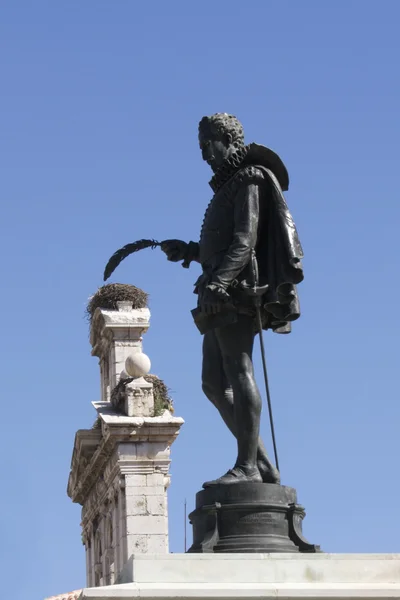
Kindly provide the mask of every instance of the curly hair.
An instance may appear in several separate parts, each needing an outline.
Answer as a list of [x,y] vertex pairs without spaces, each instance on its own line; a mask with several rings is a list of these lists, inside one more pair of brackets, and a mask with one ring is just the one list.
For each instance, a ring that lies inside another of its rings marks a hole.
[[243,127],[239,120],[235,116],[225,113],[217,113],[211,116],[206,116],[202,118],[199,124],[199,135],[200,133],[207,135],[212,134],[216,134],[220,136],[226,135],[228,132],[232,137],[232,143],[235,147],[239,148],[244,146],[244,134]]

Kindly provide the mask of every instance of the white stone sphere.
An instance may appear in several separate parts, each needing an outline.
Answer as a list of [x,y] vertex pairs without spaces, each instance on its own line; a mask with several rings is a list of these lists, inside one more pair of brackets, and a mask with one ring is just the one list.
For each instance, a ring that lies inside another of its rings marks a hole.
[[125,370],[129,377],[138,378],[145,375],[150,372],[151,363],[149,357],[145,354],[141,352],[137,352],[129,355],[125,362]]

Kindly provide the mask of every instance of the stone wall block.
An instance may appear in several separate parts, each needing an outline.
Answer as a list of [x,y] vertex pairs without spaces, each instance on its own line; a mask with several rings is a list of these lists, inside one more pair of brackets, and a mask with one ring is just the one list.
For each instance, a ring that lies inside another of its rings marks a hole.
[[127,548],[127,555],[128,557],[134,554],[141,554],[149,552],[148,547],[148,541],[151,536],[143,535],[129,535],[126,540]]
[[129,496],[126,500],[126,515],[128,516],[145,515],[149,514],[147,506],[147,500],[146,496],[142,495],[138,495],[136,496]]
[[125,491],[127,500],[129,496],[137,496],[146,495],[146,497],[153,496],[157,496],[165,494],[165,490],[164,486],[155,486],[137,487],[133,486],[131,487],[126,487]]
[[166,512],[165,506],[166,504],[164,495],[160,496],[149,496],[147,499],[147,508],[148,514],[153,515],[161,515],[165,516]]
[[163,486],[164,488],[164,474],[160,472],[156,473],[153,473],[146,476],[146,482],[147,486]]
[[168,550],[168,543],[166,535],[148,535],[147,538],[147,553],[152,554],[165,554]]
[[143,488],[147,486],[147,484],[146,475],[126,474],[125,477],[125,483],[126,489],[131,488]]
[[165,535],[165,517],[161,516],[127,516],[127,531],[128,539],[130,535],[141,535],[145,534],[150,535]]
[[117,452],[118,452],[118,458],[123,460],[132,459],[136,459],[138,455],[137,452],[138,444],[136,443],[123,443],[119,444]]
[[137,458],[146,458],[153,459],[155,458],[169,460],[170,454],[170,450],[168,445],[164,442],[159,442],[154,441],[150,442],[141,442],[136,444],[136,448]]

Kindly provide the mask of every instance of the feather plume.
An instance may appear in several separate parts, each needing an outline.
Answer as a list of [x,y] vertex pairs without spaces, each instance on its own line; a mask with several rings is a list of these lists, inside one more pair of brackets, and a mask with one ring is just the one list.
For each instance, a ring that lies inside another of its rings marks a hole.
[[149,247],[153,249],[159,246],[161,246],[161,242],[151,239],[142,239],[135,242],[126,245],[114,253],[109,260],[105,268],[104,273],[104,282],[108,279],[120,263],[127,257],[133,253],[138,251]]

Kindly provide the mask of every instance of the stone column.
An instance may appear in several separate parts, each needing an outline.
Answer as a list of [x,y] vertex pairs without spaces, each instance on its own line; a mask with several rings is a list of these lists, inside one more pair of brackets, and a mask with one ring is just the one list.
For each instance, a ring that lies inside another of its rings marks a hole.
[[124,539],[126,542],[126,532],[125,534],[126,526],[122,516],[123,510],[123,497],[124,491],[122,490],[119,482],[118,486],[117,497],[118,501],[117,520],[117,535],[116,539],[117,547],[117,574],[121,571],[124,565],[124,558],[125,554],[124,547]]
[[94,537],[92,527],[89,527],[89,535],[90,553],[89,568],[89,572],[87,572],[87,578],[89,582],[88,585],[91,587],[95,585],[94,568]]
[[89,541],[86,536],[83,536],[83,541],[85,548],[86,570],[86,583],[87,587],[90,587],[91,583],[91,579],[90,574],[91,574],[90,551],[90,545]]

